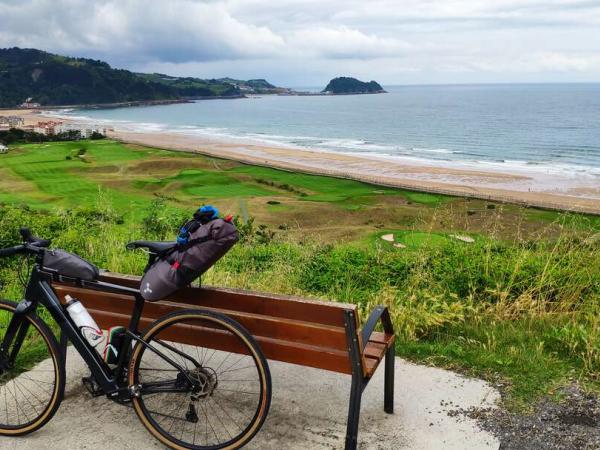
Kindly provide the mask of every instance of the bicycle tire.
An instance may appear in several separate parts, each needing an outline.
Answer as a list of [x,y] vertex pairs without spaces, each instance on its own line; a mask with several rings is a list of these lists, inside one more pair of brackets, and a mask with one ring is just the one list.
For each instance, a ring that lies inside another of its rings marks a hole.
[[[46,371],[52,374],[54,380],[49,380],[47,375],[38,374],[46,379],[42,380],[31,378],[37,370],[25,370],[19,373],[19,368],[7,369],[3,374],[0,370],[0,406],[5,402],[6,412],[0,407],[0,435],[9,436],[20,436],[34,432],[46,424],[54,415],[58,409],[63,399],[66,379],[62,353],[54,335],[46,323],[34,313],[29,313],[24,316],[30,326],[26,340],[32,328],[38,332],[47,348],[51,362],[47,363],[38,360],[44,356],[39,348],[35,357],[28,356],[26,360],[22,347],[16,357],[16,361],[19,361],[19,355],[24,354],[23,362],[25,366],[36,364],[32,369],[44,364],[53,366]],[[12,399],[15,404],[14,410],[19,421],[19,412],[28,419],[24,409],[29,408],[35,412],[35,416],[26,422],[12,425],[3,421],[10,422],[9,405]],[[10,301],[0,300],[0,312],[6,312],[13,314],[18,304]],[[35,395],[32,389],[49,394],[48,399],[43,401]],[[25,397],[28,405],[20,406],[17,400],[17,395]],[[33,401],[39,401],[42,407],[40,413],[33,405]],[[0,321],[0,342],[4,340],[3,325]],[[13,390],[9,389],[9,385],[12,381]],[[27,343],[33,346],[34,340]],[[8,392],[13,396],[9,398]],[[9,370],[13,370],[12,375]]]
[[[151,345],[172,345],[173,341],[165,342],[158,337],[163,336],[173,336],[178,326],[183,328],[185,319],[190,323],[209,325],[211,327],[219,327],[232,333],[248,351],[247,355],[236,353],[239,358],[250,358],[254,362],[260,386],[257,397],[258,401],[255,414],[245,428],[236,437],[224,442],[208,443],[208,425],[207,428],[206,445],[196,444],[196,426],[194,426],[194,442],[177,437],[158,422],[155,416],[159,414],[148,407],[143,395],[133,396],[134,410],[143,424],[154,436],[164,444],[174,449],[210,450],[223,449],[236,449],[245,445],[253,438],[263,425],[269,410],[271,398],[271,379],[268,364],[259,346],[247,330],[238,323],[224,315],[210,311],[191,309],[175,312],[167,315],[152,323],[142,335],[142,339]],[[129,368],[129,386],[139,386],[142,377],[140,365],[147,350],[144,344],[138,343],[133,350]],[[238,380],[223,380],[222,378],[215,381],[214,391],[205,397],[207,403],[202,404],[198,402],[208,424],[211,420],[206,411],[210,401],[217,405],[215,398],[222,399],[222,393],[215,394],[220,389],[217,385]],[[215,379],[223,375],[208,367],[210,361],[203,358],[200,370],[197,365],[190,373],[196,370],[213,371]],[[184,423],[183,410],[181,408],[170,415],[182,415],[177,419]],[[183,351],[196,345],[178,344]],[[211,423],[211,428],[218,442],[219,437]],[[215,409],[215,414],[221,420],[222,413]],[[159,406],[169,403],[161,400]],[[190,399],[188,407],[192,408],[193,403]],[[197,347],[195,347],[199,360],[200,354]],[[186,394],[182,394],[184,404]],[[214,350],[210,358],[218,351]],[[182,430],[188,425],[182,424]],[[164,331],[174,326],[170,331]],[[199,408],[196,404],[194,411]],[[245,394],[251,393],[239,391]],[[197,422],[200,416],[196,416]],[[152,352],[148,350],[151,357]],[[250,380],[240,380],[245,382]]]

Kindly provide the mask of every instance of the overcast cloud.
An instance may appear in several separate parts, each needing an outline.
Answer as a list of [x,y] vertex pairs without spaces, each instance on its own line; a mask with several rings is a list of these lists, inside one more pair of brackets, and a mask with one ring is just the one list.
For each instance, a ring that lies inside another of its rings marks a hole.
[[365,79],[375,79],[385,84],[551,81],[600,81],[600,1],[552,0],[401,0],[337,0],[333,1],[253,0],[0,0],[0,47],[32,47],[62,54],[103,59],[117,67],[203,77],[229,76],[243,78],[265,77],[278,84],[292,86],[320,86],[335,75],[350,75]]

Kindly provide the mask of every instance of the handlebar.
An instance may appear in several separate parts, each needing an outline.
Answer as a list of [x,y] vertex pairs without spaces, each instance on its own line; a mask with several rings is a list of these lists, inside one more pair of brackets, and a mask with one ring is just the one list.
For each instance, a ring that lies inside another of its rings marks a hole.
[[14,255],[21,252],[25,250],[25,245],[19,245],[11,247],[8,248],[0,249],[0,257],[6,257]]
[[43,249],[51,245],[51,241],[50,240],[39,238],[34,236],[28,228],[24,227],[19,230],[24,242],[25,243],[16,246],[0,249],[0,257],[8,257],[19,253],[28,252],[35,254],[38,254]]

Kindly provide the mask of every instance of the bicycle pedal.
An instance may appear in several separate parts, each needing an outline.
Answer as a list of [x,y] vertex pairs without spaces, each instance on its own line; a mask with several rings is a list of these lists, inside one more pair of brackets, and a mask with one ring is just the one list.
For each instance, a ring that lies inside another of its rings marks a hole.
[[81,380],[83,384],[86,388],[89,393],[94,397],[96,397],[100,396],[104,394],[104,392],[96,381],[92,376],[87,376],[89,377],[83,377]]

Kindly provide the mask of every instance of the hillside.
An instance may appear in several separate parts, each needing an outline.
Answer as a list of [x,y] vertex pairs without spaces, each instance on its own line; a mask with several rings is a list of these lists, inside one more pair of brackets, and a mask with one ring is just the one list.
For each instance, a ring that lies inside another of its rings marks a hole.
[[242,92],[254,94],[293,94],[294,92],[292,89],[280,87],[274,85],[264,79],[260,79],[240,80],[227,77],[218,79],[217,81],[230,83],[239,88]]
[[43,105],[69,105],[113,103],[143,101],[172,100],[194,97],[229,96],[240,96],[240,90],[232,84],[211,80],[202,80],[195,78],[187,78],[171,77],[159,74],[137,74],[127,70],[115,69],[105,62],[83,58],[74,58],[57,55],[34,49],[9,48],[0,50],[0,107],[16,107],[29,98],[34,102]]
[[136,73],[137,76],[149,82],[158,83],[168,86],[177,90],[180,95],[186,97],[193,97],[230,96],[237,96],[241,95],[240,89],[232,83],[220,80],[211,79],[207,80],[193,77],[178,77],[157,73],[150,74]]
[[338,77],[331,80],[323,90],[324,93],[339,94],[350,94],[385,93],[386,91],[376,81],[364,82],[354,78],[348,77]]

